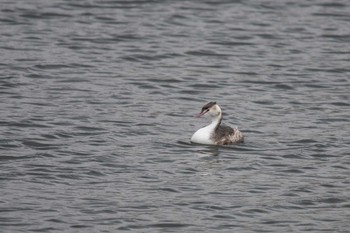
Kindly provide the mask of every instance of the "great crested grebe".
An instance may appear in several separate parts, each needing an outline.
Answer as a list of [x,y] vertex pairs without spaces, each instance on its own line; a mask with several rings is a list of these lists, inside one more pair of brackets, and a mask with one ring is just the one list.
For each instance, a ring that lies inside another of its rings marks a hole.
[[236,143],[245,141],[242,134],[237,128],[234,129],[228,126],[221,125],[222,118],[222,112],[220,106],[215,102],[210,102],[203,106],[201,112],[195,116],[200,117],[204,115],[209,115],[212,121],[208,126],[201,128],[195,132],[191,138],[191,142],[203,144],[218,145],[223,145]]

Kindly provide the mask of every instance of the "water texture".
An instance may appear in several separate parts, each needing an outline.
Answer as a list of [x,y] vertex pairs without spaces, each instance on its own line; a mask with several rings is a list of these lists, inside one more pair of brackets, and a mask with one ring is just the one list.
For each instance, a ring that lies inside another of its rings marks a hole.
[[[89,1],[47,0],[5,1],[0,6],[0,232],[285,232],[348,232],[350,227],[350,129],[350,2],[323,0],[297,1],[126,1],[93,0]],[[189,139],[194,131],[209,122],[193,118],[208,101],[217,101],[223,110],[225,123],[239,128],[245,135],[245,144],[216,147],[190,144]]]

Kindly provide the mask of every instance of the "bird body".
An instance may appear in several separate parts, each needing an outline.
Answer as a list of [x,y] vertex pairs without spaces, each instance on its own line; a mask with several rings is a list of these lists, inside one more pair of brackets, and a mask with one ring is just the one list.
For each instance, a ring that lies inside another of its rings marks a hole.
[[209,125],[199,129],[193,134],[191,138],[191,142],[202,144],[217,145],[223,145],[236,143],[245,141],[241,132],[236,128],[234,129],[228,126],[221,125],[222,117],[222,112],[220,107],[214,102],[209,102],[208,104],[204,105],[200,113],[195,116],[200,117],[206,115],[210,117],[212,121]]

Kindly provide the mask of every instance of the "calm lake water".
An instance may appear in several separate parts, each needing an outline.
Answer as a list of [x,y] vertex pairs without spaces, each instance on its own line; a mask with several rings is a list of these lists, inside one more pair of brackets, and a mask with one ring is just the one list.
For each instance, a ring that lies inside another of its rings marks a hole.
[[[0,232],[285,232],[349,232],[350,221],[350,2],[323,0],[296,1],[123,1],[93,0],[89,1],[47,0],[5,1],[0,6]],[[208,101],[217,101],[224,113],[224,123],[242,130],[246,143],[220,147],[190,144],[189,138],[199,128],[208,123],[206,119],[192,118]]]

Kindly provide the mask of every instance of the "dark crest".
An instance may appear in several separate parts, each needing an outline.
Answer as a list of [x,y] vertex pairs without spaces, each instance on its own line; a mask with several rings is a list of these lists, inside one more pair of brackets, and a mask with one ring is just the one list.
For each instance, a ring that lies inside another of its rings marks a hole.
[[210,108],[217,103],[215,102],[210,102],[208,103],[202,107],[202,111],[203,111]]

